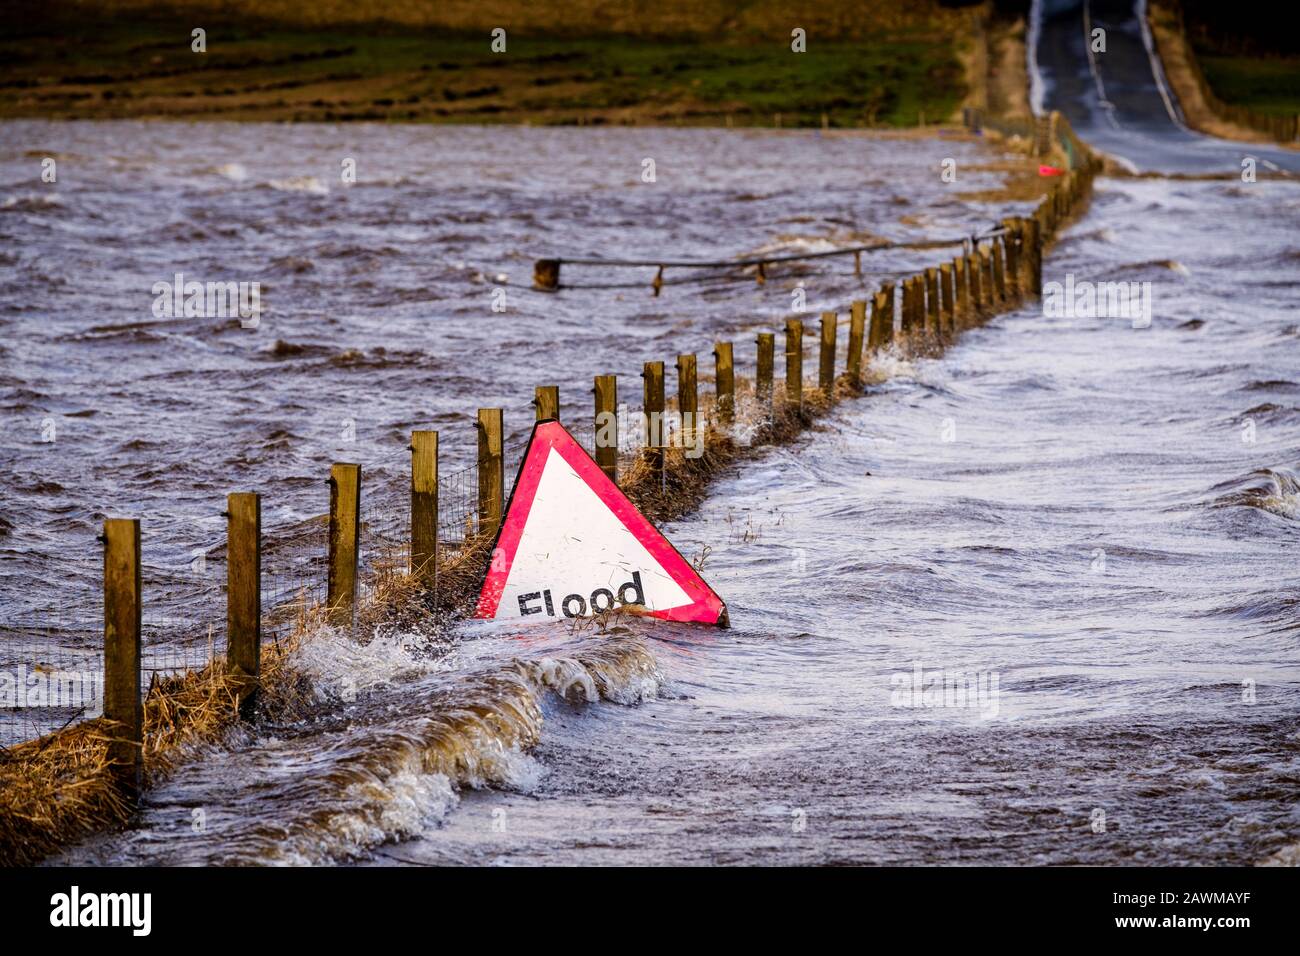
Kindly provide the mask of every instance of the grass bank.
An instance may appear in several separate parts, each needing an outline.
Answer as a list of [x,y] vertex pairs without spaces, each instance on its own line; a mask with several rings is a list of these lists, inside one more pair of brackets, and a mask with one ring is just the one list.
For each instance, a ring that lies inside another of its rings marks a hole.
[[[219,119],[254,121],[372,121],[461,123],[754,125],[811,126],[826,122],[836,127],[907,126],[950,118],[967,90],[958,50],[965,40],[949,12],[823,35],[810,30],[806,53],[792,53],[789,25],[762,34],[739,24],[719,32],[696,30],[667,35],[614,34],[594,13],[587,23],[564,18],[573,35],[510,28],[505,53],[491,52],[489,32],[376,22],[363,25],[295,24],[214,14],[140,13],[105,17],[103,4],[91,4],[75,16],[38,13],[16,21],[0,44],[0,118]],[[206,32],[206,53],[191,51],[191,30],[200,24]]]
[[[1148,9],[1148,20],[1164,71],[1188,125],[1207,134],[1242,141],[1277,141],[1288,144],[1296,139],[1296,117],[1300,115],[1300,57],[1272,51],[1267,55],[1241,52],[1251,47],[1245,41],[1210,43],[1205,23],[1191,20],[1192,13],[1170,0],[1155,0]],[[1201,36],[1199,45],[1192,39]]]
[[1197,56],[1206,79],[1216,95],[1226,103],[1246,107],[1259,113],[1290,116],[1300,113],[1300,56],[1261,58],[1243,56],[1217,55],[1197,50]]
[[1282,11],[1259,10],[1253,14],[1219,0],[1159,0],[1158,5],[1180,13],[1187,39],[1213,94],[1225,104],[1268,115],[1293,116],[1300,112],[1300,34],[1287,26]]

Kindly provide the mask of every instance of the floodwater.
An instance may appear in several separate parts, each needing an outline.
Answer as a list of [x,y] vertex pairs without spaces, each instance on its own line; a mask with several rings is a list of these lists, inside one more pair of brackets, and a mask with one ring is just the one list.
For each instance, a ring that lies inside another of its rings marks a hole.
[[[626,620],[600,633],[459,624],[447,656],[425,654],[417,639],[356,644],[327,633],[302,654],[324,702],[317,720],[267,728],[198,757],[149,796],[136,827],[70,849],[64,863],[1252,863],[1300,856],[1297,517],[1300,513],[1299,186],[1291,183],[1101,179],[1093,205],[1047,258],[1045,280],[1151,282],[1152,320],[1046,316],[1038,305],[995,319],[937,359],[882,358],[867,396],[844,404],[794,445],[772,449],[716,483],[702,508],[666,531],[730,605],[729,631]],[[707,257],[856,240],[968,235],[1010,210],[961,199],[998,178],[968,168],[990,157],[972,142],[749,132],[6,124],[3,166],[5,469],[15,475],[2,527],[4,616],[38,612],[53,586],[93,591],[93,579],[59,581],[60,554],[89,550],[102,513],[165,514],[146,550],[188,555],[187,531],[236,486],[262,490],[269,533],[321,512],[325,468],[339,456],[371,463],[376,485],[401,485],[408,429],[439,427],[448,456],[469,460],[473,408],[501,404],[516,447],[530,420],[533,385],[559,383],[568,420],[587,416],[591,374],[617,372],[624,393],[637,391],[640,363],[780,326],[796,279],[628,290],[527,291],[531,260],[543,254]],[[178,270],[203,279],[263,280],[265,309],[256,331],[227,320],[153,318],[149,288]],[[873,255],[861,281],[829,264],[801,275],[812,314],[870,292],[884,273],[938,261],[936,251]],[[35,181],[42,155],[61,155],[57,196]],[[339,186],[337,167],[350,156],[363,184]],[[939,163],[956,158],[960,182],[941,184]],[[493,288],[505,287],[510,312],[491,312]],[[644,157],[656,159],[657,183],[639,181]],[[57,421],[58,440],[41,442],[42,419]],[[356,441],[339,444],[343,419],[353,420]]]

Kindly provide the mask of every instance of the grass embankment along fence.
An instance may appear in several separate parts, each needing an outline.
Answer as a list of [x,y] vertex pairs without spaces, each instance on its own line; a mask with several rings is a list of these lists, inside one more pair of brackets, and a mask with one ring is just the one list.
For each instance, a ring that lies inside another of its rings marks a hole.
[[[466,527],[439,525],[438,433],[414,432],[410,444],[409,520],[404,548],[366,566],[358,558],[368,534],[361,467],[337,462],[330,472],[327,594],[323,601],[292,605],[293,626],[282,640],[263,642],[263,626],[283,619],[287,608],[262,606],[260,497],[250,492],[232,494],[227,501],[227,654],[196,670],[140,685],[141,552],[148,545],[137,519],[111,519],[105,523],[104,715],[0,752],[0,863],[30,863],[91,832],[128,821],[141,789],[163,779],[196,745],[218,743],[245,722],[293,718],[310,698],[307,680],[293,669],[293,650],[328,625],[366,641],[382,625],[408,626],[472,610],[504,508],[507,490],[501,409],[480,409],[476,419],[475,511]],[[677,355],[677,395],[666,395],[664,361],[646,361],[639,386],[644,421],[659,413],[698,412],[685,426],[704,432],[700,456],[652,432],[589,441],[597,462],[645,513],[659,521],[678,517],[697,505],[714,475],[767,445],[790,440],[843,400],[863,396],[877,353],[935,355],[970,328],[1041,294],[1042,250],[1087,200],[1099,163],[1055,115],[1045,124],[1052,137],[1035,151],[1071,168],[1052,184],[1031,217],[1004,219],[1001,229],[915,275],[885,282],[869,301],[853,301],[844,313],[825,312],[815,327],[791,317],[782,330],[757,334],[752,374],[737,375],[734,342],[716,343],[711,388],[701,389],[696,355]],[[595,377],[592,421],[566,423],[578,436],[601,434],[620,398],[615,376]],[[559,388],[539,385],[534,400],[538,419],[559,417]]]
[[[484,11],[481,28],[468,25],[473,17],[450,18],[453,25],[338,24],[314,17],[305,5],[297,18],[281,3],[282,20],[267,19],[276,7],[250,3],[237,20],[231,5],[194,4],[192,12],[112,14],[114,3],[84,4],[72,10],[33,8],[30,16],[14,20],[0,46],[5,71],[0,83],[0,118],[119,118],[303,121],[755,126],[902,127],[947,121],[961,101],[967,87],[956,51],[962,40],[959,17],[923,0],[912,15],[831,24],[814,14],[804,26],[810,34],[806,53],[792,53],[789,17],[747,30],[743,13],[726,29],[709,30],[711,14],[668,20],[657,35],[620,35],[604,15],[571,11],[547,27],[510,26],[529,18],[490,20]],[[507,27],[506,52],[492,52],[490,29]],[[206,53],[192,51],[191,30],[205,28]]]
[[[1182,4],[1166,1],[1151,4],[1148,15],[1152,33],[1167,76],[1188,124],[1206,133],[1235,139],[1268,140],[1285,144],[1300,143],[1300,55],[1252,55],[1216,51],[1211,35],[1202,29],[1190,32]],[[1193,40],[1193,34],[1201,38],[1199,44]]]

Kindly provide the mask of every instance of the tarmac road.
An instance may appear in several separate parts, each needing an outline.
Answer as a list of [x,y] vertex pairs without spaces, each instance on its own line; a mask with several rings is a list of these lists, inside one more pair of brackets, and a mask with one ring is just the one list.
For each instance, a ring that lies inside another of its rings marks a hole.
[[[1037,61],[1043,108],[1060,110],[1083,140],[1134,171],[1194,174],[1240,173],[1244,157],[1255,156],[1260,176],[1279,171],[1300,172],[1300,152],[1267,145],[1236,142],[1202,134],[1187,127],[1155,53],[1148,50],[1149,32],[1144,30],[1144,0],[1043,0],[1038,6],[1040,20]],[[1088,38],[1096,27],[1105,29],[1106,52],[1090,54]]]

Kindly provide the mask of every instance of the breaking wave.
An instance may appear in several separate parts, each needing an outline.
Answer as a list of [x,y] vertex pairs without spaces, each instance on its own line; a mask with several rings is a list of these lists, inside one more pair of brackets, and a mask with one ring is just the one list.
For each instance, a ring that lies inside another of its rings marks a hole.
[[[367,858],[379,847],[411,839],[439,826],[456,807],[464,790],[491,788],[531,791],[544,771],[528,752],[540,741],[549,708],[585,707],[601,701],[631,706],[658,697],[663,681],[658,661],[640,638],[622,635],[578,641],[558,653],[518,656],[505,662],[453,666],[454,656],[420,661],[421,649],[390,640],[361,645],[327,627],[313,634],[291,655],[290,666],[309,683],[314,698],[311,717],[285,725],[267,725],[261,738],[186,765],[150,794],[143,827],[73,851],[62,862],[105,860],[195,865],[319,865]],[[149,839],[149,823],[161,828],[204,807],[205,825],[181,842]]]
[[[457,674],[454,686],[419,695],[408,688],[401,706],[384,696],[383,721],[346,730],[331,766],[314,768],[310,778],[300,778],[275,797],[289,816],[281,825],[257,827],[243,842],[247,862],[307,864],[354,858],[377,846],[412,837],[441,822],[457,803],[459,790],[489,787],[528,788],[540,772],[527,753],[541,738],[547,696],[576,707],[604,701],[632,705],[654,697],[662,683],[658,663],[640,638],[609,639],[559,656],[520,659],[475,674]],[[347,639],[326,639],[304,654],[304,662],[320,679],[355,669],[355,661],[332,655]],[[395,680],[404,656],[389,648],[353,651],[379,663],[376,680]]]
[[1300,477],[1292,468],[1261,468],[1242,478],[1221,484],[1213,490],[1221,492],[1212,502],[1212,507],[1247,507],[1269,512],[1287,518],[1294,519],[1300,516]]
[[282,179],[271,179],[267,184],[272,190],[287,192],[299,192],[323,196],[329,193],[329,187],[316,177],[308,175],[309,176],[299,176]]

